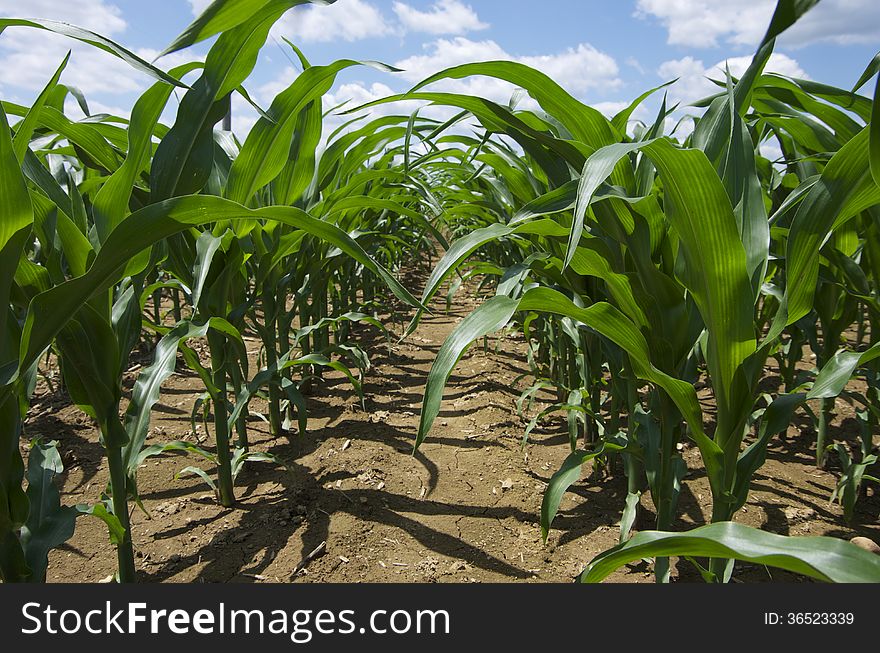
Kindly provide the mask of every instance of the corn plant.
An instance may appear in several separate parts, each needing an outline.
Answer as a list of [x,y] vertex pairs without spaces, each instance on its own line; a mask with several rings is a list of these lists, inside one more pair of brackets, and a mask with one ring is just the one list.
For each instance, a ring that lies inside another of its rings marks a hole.
[[[225,506],[234,504],[233,480],[244,460],[273,458],[248,451],[243,417],[248,400],[264,386],[285,388],[292,402],[304,406],[285,372],[295,365],[330,366],[352,376],[348,367],[319,353],[295,357],[291,344],[279,357],[277,341],[291,330],[292,315],[271,309],[272,300],[286,308],[290,286],[280,283],[282,266],[299,258],[302,243],[337,259],[354,261],[376,281],[404,302],[419,305],[412,295],[344,229],[328,216],[314,217],[301,199],[316,179],[316,139],[320,137],[320,100],[338,71],[358,63],[346,60],[324,67],[310,67],[275,100],[243,145],[229,143],[229,136],[213,129],[227,112],[231,93],[240,92],[273,23],[297,1],[266,1],[256,8],[234,0],[215,1],[169,48],[169,53],[219,34],[205,61],[165,73],[107,39],[78,28],[49,21],[3,20],[2,26],[47,29],[90,43],[119,57],[160,80],[137,101],[130,122],[114,118],[75,124],[61,113],[66,90],[58,84],[66,59],[32,108],[4,103],[0,131],[4,192],[4,311],[9,311],[4,339],[4,437],[2,578],[9,581],[43,577],[47,547],[39,522],[29,518],[18,439],[37,362],[50,346],[59,354],[65,386],[74,402],[97,421],[111,476],[103,504],[82,509],[106,520],[118,554],[118,579],[128,583],[136,578],[127,500],[137,499],[136,469],[151,455],[180,450],[202,452],[218,465],[218,498]],[[144,446],[152,407],[158,401],[161,383],[174,369],[177,350],[204,380],[213,412],[215,452],[205,452],[189,442]],[[151,365],[141,372],[124,418],[120,417],[121,378],[144,324],[161,336]],[[265,368],[250,378],[241,333],[259,300],[270,319]],[[377,322],[374,317],[348,312],[345,316],[306,321],[296,333],[297,342],[344,319]],[[168,129],[157,122],[174,87],[186,88],[175,123]],[[206,336],[212,356],[206,369],[185,342]],[[160,301],[169,289],[176,302],[172,328],[162,323]],[[59,470],[50,454],[32,454],[33,468]],[[250,275],[246,261],[255,255],[264,267]],[[8,126],[7,111],[23,116],[13,132]],[[190,87],[179,79],[200,68],[201,74]],[[364,197],[363,208],[374,211],[383,200]],[[327,306],[327,293],[312,302],[316,309]],[[355,176],[366,159],[359,160],[345,174]],[[148,302],[153,302],[152,322],[142,314]],[[35,471],[30,485],[36,492],[42,479]],[[180,301],[189,302],[189,315],[184,319]],[[239,428],[237,446],[232,443],[233,429]],[[312,206],[325,199],[313,193]],[[304,429],[304,410],[297,416]]]
[[[810,138],[827,151],[823,161],[797,161],[803,180],[774,207],[765,202],[757,150],[761,139],[772,132],[799,160],[801,132],[794,140],[795,121],[759,95],[808,85],[761,75],[778,36],[815,3],[780,2],[753,61],[740,80],[729,77],[683,145],[662,136],[665,103],[654,125],[632,140],[623,131],[630,108],[610,121],[575,100],[540,73],[517,64],[497,62],[461,66],[436,74],[401,97],[452,105],[469,111],[488,133],[500,132],[518,143],[531,165],[541,168],[548,192],[525,203],[499,203],[500,220],[455,240],[429,280],[421,301],[428,303],[448,275],[484,244],[503,240],[522,250],[520,283],[498,283],[497,294],[464,319],[441,348],[428,379],[416,447],[425,439],[439,410],[443,387],[453,367],[470,343],[509,324],[517,314],[526,314],[523,325],[547,314],[560,321],[547,346],[551,360],[568,370],[569,349],[576,349],[598,374],[580,364],[584,397],[597,398],[606,374],[625,387],[609,420],[598,417],[599,401],[591,400],[585,413],[601,427],[602,438],[592,450],[575,449],[550,481],[541,511],[545,538],[564,490],[579,477],[582,463],[616,451],[627,455],[627,473],[644,472],[657,512],[657,529],[670,531],[685,465],[675,446],[687,434],[700,451],[712,491],[712,526],[699,534],[708,541],[717,535],[718,548],[689,549],[689,535],[664,534],[655,569],[659,582],[670,578],[666,554],[707,555],[711,562],[700,570],[708,580],[728,580],[734,558],[744,559],[739,543],[776,544],[779,554],[797,557],[802,548],[746,529],[722,530],[748,498],[749,480],[765,459],[768,440],[788,426],[794,411],[808,399],[834,400],[854,371],[880,356],[877,346],[859,352],[837,351],[843,324],[850,325],[854,313],[831,305],[821,320],[826,349],[811,385],[765,399],[758,387],[767,359],[785,331],[813,309],[822,253],[835,259],[825,240],[844,241],[851,222],[880,200],[880,189],[872,175],[874,121],[861,125],[850,117],[831,139]],[[504,107],[480,98],[422,91],[430,82],[473,74],[495,77],[521,85],[553,119]],[[702,377],[711,385],[715,402],[714,429],[708,431],[693,385]],[[843,105],[852,92],[812,86],[810,90]],[[622,531],[619,559],[644,547]],[[813,109],[820,102],[800,89],[794,100]],[[635,501],[628,501],[621,524],[631,526]],[[496,166],[496,178],[512,185],[510,172]],[[625,429],[618,415],[621,405],[629,415]],[[744,448],[745,436],[754,429],[754,441]],[[600,341],[580,342],[580,332]],[[562,386],[568,373],[552,378]],[[825,119],[837,109],[822,107]],[[509,266],[501,278],[515,278]],[[596,578],[588,569],[581,579]],[[777,236],[773,239],[770,208]]]

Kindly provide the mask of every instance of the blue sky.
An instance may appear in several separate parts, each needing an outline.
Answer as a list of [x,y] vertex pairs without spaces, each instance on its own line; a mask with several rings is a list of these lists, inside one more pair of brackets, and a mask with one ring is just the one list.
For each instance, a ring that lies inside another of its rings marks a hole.
[[[773,11],[774,0],[544,0],[337,0],[336,5],[300,7],[289,12],[273,31],[247,87],[259,104],[265,105],[296,76],[289,50],[280,39],[283,35],[299,45],[314,63],[327,63],[338,58],[375,59],[407,69],[397,76],[361,67],[344,72],[326,100],[327,107],[347,99],[360,102],[404,89],[429,74],[450,65],[485,59],[517,59],[545,71],[575,95],[610,115],[644,90],[676,77],[682,78],[669,92],[672,99],[688,103],[713,89],[704,77],[726,59],[734,73],[743,70]],[[35,96],[69,48],[73,48],[72,62],[61,81],[81,87],[95,110],[127,114],[138,94],[153,81],[105,54],[34,30],[11,28],[0,34],[0,97],[26,103]],[[784,74],[809,78],[844,87],[851,86],[880,45],[880,3],[875,0],[823,0],[779,44],[770,68]],[[0,0],[0,16],[54,18],[91,28],[152,59],[209,1],[201,0]],[[505,103],[513,90],[502,83],[480,80],[445,83],[445,90],[477,93]],[[236,132],[246,132],[256,115],[241,99],[233,104]],[[204,44],[158,61],[165,68],[193,58],[203,58],[208,46]]]

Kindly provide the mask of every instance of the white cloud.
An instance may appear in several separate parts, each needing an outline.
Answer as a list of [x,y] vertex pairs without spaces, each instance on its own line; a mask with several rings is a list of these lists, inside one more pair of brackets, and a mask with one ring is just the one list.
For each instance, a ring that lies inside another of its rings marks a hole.
[[[91,115],[101,114],[105,114],[126,119],[130,118],[132,108],[114,105],[109,105],[96,100],[90,100],[87,98],[88,105]],[[64,111],[67,116],[74,120],[81,119],[86,117],[76,100],[69,95],[64,102]]]
[[[0,40],[0,85],[7,94],[15,93],[19,97],[33,96],[47,83],[67,52],[71,50],[71,59],[61,78],[62,83],[80,88],[91,105],[108,107],[119,115],[118,107],[133,103],[125,95],[141,92],[155,80],[112,55],[87,44],[43,30],[25,27],[11,27],[4,31]],[[127,25],[118,7],[103,0],[31,0],[27,5],[27,12],[22,11],[20,2],[0,0],[0,15],[26,16],[36,18],[42,17],[68,22],[122,42]],[[158,61],[157,65],[165,70],[198,58],[191,53],[174,53]],[[143,48],[134,52],[146,61],[153,61],[159,54],[157,49]]]
[[[323,108],[325,112],[338,107],[340,108],[329,116],[325,128],[325,137],[340,125],[364,113],[360,112],[347,115],[338,115],[338,113],[353,109],[367,103],[394,95],[395,91],[385,84],[377,82],[368,85],[360,81],[342,84],[338,87],[323,97]],[[403,115],[412,113],[421,103],[409,101],[385,104],[381,104],[370,108],[367,113],[370,120],[385,115]]]
[[817,42],[829,42],[841,45],[858,44],[876,44],[880,39],[880,4],[873,0],[823,0],[788,31],[780,37],[780,42],[786,45],[801,46]]
[[253,94],[253,98],[258,102],[262,102],[262,106],[268,107],[276,96],[292,84],[300,73],[291,66],[286,66],[274,79],[258,87]]
[[705,76],[708,72],[702,61],[689,56],[680,59],[665,61],[659,67],[657,73],[664,81],[678,79],[673,88],[679,99],[684,98],[688,101],[692,101],[709,94],[716,88]]
[[10,16],[20,18],[42,18],[71,23],[91,30],[104,35],[113,35],[126,29],[126,23],[119,8],[102,0],[66,0],[62,2],[55,0],[28,0],[24,3],[20,0],[0,0],[0,16]]
[[[636,16],[643,18],[654,16],[668,29],[668,44],[696,47],[716,47],[722,39],[730,44],[753,46],[758,43],[765,32],[775,6],[775,0],[638,0]],[[860,43],[872,43],[880,40],[880,4],[875,0],[823,0],[780,38],[780,43],[790,46],[802,46],[816,42],[834,42],[839,44]]]
[[638,0],[636,15],[643,18],[650,15],[659,18],[668,31],[668,44],[696,47],[716,47],[720,37],[726,36],[728,41],[740,44],[745,43],[752,44],[760,40],[773,12],[775,0]]
[[272,33],[277,36],[283,36],[294,42],[331,42],[341,40],[354,41],[383,36],[393,33],[391,25],[377,8],[364,0],[337,0],[333,5],[308,5],[297,7],[287,12],[273,27]]
[[607,117],[612,118],[621,111],[628,107],[630,103],[625,101],[608,101],[604,102],[600,102],[590,105]]
[[770,139],[759,144],[759,150],[762,156],[771,161],[775,161],[783,157],[783,152],[778,142],[774,139]]
[[387,84],[375,82],[368,86],[361,82],[341,84],[340,86],[324,96],[324,108],[328,110],[347,101],[346,110],[376,100],[396,94]]
[[403,2],[394,2],[393,9],[398,18],[407,30],[415,32],[424,32],[432,34],[448,34],[457,35],[472,31],[487,29],[489,25],[481,21],[472,7],[457,0],[439,0],[432,5],[429,11],[420,11]]
[[[701,60],[688,56],[681,59],[663,62],[658,69],[658,74],[665,82],[678,77],[679,79],[670,89],[670,102],[690,103],[718,92],[720,88],[708,79],[725,80],[725,64],[729,67],[732,76],[739,77],[744,73],[751,61],[749,56],[731,58],[706,67]],[[797,61],[782,53],[773,53],[765,68],[765,72],[774,72],[785,76],[805,79],[809,78]]]
[[[403,69],[402,76],[409,81],[417,82],[445,68],[473,62],[500,60],[520,62],[544,72],[571,93],[583,95],[588,90],[617,88],[621,83],[618,77],[619,69],[613,58],[588,44],[581,44],[557,54],[530,56],[518,56],[510,54],[493,40],[475,41],[462,37],[451,39],[441,39],[426,45],[426,54],[412,56],[395,63],[396,67]],[[431,88],[444,91],[479,95],[505,104],[510,98],[515,86],[493,78],[471,77],[463,80],[444,80]]]
[[646,72],[644,68],[638,60],[634,57],[630,56],[625,60],[625,64],[636,70],[640,74],[645,76]]
[[580,93],[595,88],[610,88],[619,86],[621,82],[617,77],[619,69],[613,57],[600,51],[588,44],[580,44],[575,48],[569,48],[564,52],[552,55],[517,57],[516,60],[542,71],[568,90],[575,93]]
[[[0,85],[13,87],[20,91],[33,92],[43,87],[54,72],[69,49],[72,53],[70,62],[62,77],[64,83],[80,87],[87,94],[104,92],[123,93],[138,90],[141,86],[136,74],[129,66],[113,56],[86,44],[45,31],[26,27],[12,27],[6,29],[0,39]],[[61,3],[50,0],[31,0],[24,11],[21,3],[8,0],[0,0],[0,15],[8,15],[59,20],[89,29],[112,38],[123,32],[127,26],[118,7],[100,0],[71,0]]]
[[123,93],[137,91],[143,87],[139,74],[122,61],[108,54],[86,46],[71,45],[70,41],[54,35],[37,36],[32,32],[14,40],[10,39],[0,47],[0,85],[8,85],[26,91],[36,91],[45,85],[60,63],[68,49],[72,49],[71,61],[62,76],[63,83],[79,87],[87,95],[95,93]]
[[187,0],[191,6],[192,14],[196,16],[200,15],[214,0]]

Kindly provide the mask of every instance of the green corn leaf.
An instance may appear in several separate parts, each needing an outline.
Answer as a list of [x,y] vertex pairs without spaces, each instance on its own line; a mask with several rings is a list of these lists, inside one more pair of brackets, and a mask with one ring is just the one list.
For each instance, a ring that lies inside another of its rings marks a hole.
[[678,150],[667,141],[660,140],[645,147],[644,151],[653,161],[664,184],[667,216],[679,236],[685,264],[683,281],[692,294],[709,332],[707,360],[719,409],[719,430],[715,432],[722,443],[726,437],[725,428],[735,428],[735,424],[725,424],[727,411],[736,411],[742,389],[734,384],[739,367],[755,349],[756,345],[752,316],[754,302],[746,262],[746,256],[731,206],[723,186],[703,153],[697,150]]
[[217,486],[213,479],[202,469],[194,466],[187,466],[175,475],[175,479],[188,475],[196,475],[210,487],[214,491],[215,496],[219,497],[219,491]]
[[308,421],[307,406],[305,398],[300,391],[296,384],[285,378],[281,378],[282,389],[289,402],[290,406],[295,407],[298,425],[298,433],[302,436],[306,434]]
[[130,461],[129,468],[129,476],[133,477],[137,469],[149,459],[156,456],[171,452],[184,453],[191,453],[199,456],[212,463],[217,464],[217,456],[211,452],[190,442],[184,441],[172,441],[164,443],[146,446],[139,450],[134,458]]
[[117,516],[110,512],[103,503],[92,505],[79,504],[75,507],[81,514],[88,515],[95,517],[102,521],[107,526],[111,544],[118,546],[124,539],[125,535],[125,531]]
[[852,93],[856,92],[870,80],[875,75],[880,71],[880,51],[871,60],[858,80],[852,89]]
[[545,215],[566,211],[574,208],[577,198],[577,192],[579,185],[579,180],[572,180],[561,186],[528,202],[519,208],[511,218],[509,224],[512,225]]
[[29,511],[29,501],[22,486],[24,475],[24,465],[20,454],[19,443],[21,431],[21,415],[17,397],[7,392],[4,396],[0,396],[0,445],[2,453],[0,457],[0,575],[4,582],[22,582],[28,580],[31,575],[19,537],[18,532],[27,519]]
[[546,543],[552,522],[558,511],[563,496],[567,489],[580,478],[582,467],[588,461],[609,451],[622,451],[625,447],[609,442],[604,442],[595,450],[590,452],[582,451],[575,451],[568,455],[559,469],[553,475],[550,480],[543,496],[540,519],[542,538]]
[[53,441],[47,443],[35,442],[31,448],[28,457],[28,487],[27,492],[30,508],[27,521],[21,530],[21,543],[25,553],[25,558],[31,571],[31,580],[35,582],[45,582],[49,551],[59,546],[71,538],[74,532],[76,518],[81,514],[74,506],[61,506],[59,491],[55,485],[55,477],[63,471],[63,465],[57,447],[57,442]]
[[564,261],[564,267],[568,266],[580,241],[587,211],[599,186],[607,179],[618,164],[625,156],[642,148],[651,143],[637,142],[635,143],[619,143],[606,146],[598,150],[587,159],[582,171],[577,192],[577,202],[575,206],[573,223]]
[[731,125],[730,143],[727,149],[727,154],[720,174],[733,207],[741,240],[746,253],[746,269],[751,281],[753,299],[757,300],[767,269],[770,240],[770,230],[761,183],[758,177],[755,159],[755,148],[748,128],[735,109],[735,103],[732,86],[728,80],[728,101]]
[[293,205],[299,201],[314,181],[317,167],[317,151],[319,147],[323,128],[323,119],[321,113],[321,101],[313,100],[304,106],[299,114],[293,133],[288,160],[276,178],[273,187],[278,204]]
[[[2,260],[6,260],[13,252],[6,249],[21,231],[33,223],[33,213],[30,199],[12,139],[6,113],[0,107],[0,169],[3,173],[0,177],[0,197],[3,219],[0,223],[0,248],[3,252]],[[0,283],[7,285],[13,274],[9,273],[0,278]],[[16,252],[14,258],[18,258]]]
[[223,238],[215,236],[208,230],[200,234],[196,241],[195,252],[196,256],[193,266],[193,284],[190,301],[196,311],[200,313],[202,295],[212,264],[215,255],[223,244]]
[[131,400],[125,414],[124,425],[129,438],[128,442],[123,450],[123,461],[131,478],[135,477],[136,471],[142,462],[141,452],[148,433],[152,409],[159,400],[162,384],[175,371],[176,355],[181,343],[193,338],[204,337],[210,328],[219,330],[232,339],[242,340],[239,331],[225,320],[218,318],[213,318],[201,324],[197,324],[187,320],[180,323],[162,337],[156,347],[151,365],[141,371],[132,390]]
[[[118,418],[118,406],[121,396],[121,390],[119,382],[120,355],[116,337],[109,320],[91,305],[86,302],[58,320],[62,325],[55,339],[60,355],[61,368],[70,397],[77,406],[103,426]],[[46,294],[42,292],[34,301]]]
[[[0,325],[7,325],[10,293],[18,261],[34,220],[33,207],[15,150],[5,112],[0,107],[0,213],[3,217],[0,221]],[[12,353],[16,346],[11,332],[6,330],[0,334],[0,375],[5,383],[13,375],[11,362]]]
[[31,181],[54,203],[57,208],[71,219],[75,217],[71,199],[48,169],[42,165],[39,158],[28,148],[25,153],[22,169],[25,176]]
[[163,56],[190,46],[222,32],[228,31],[247,21],[259,10],[271,4],[278,4],[287,9],[300,5],[311,3],[327,5],[332,4],[336,0],[214,0],[159,56]]
[[866,351],[862,352],[856,352],[840,350],[822,367],[811,390],[807,394],[807,399],[822,399],[835,397],[839,395],[850,380],[856,368],[880,357],[880,342]]
[[409,93],[414,93],[425,86],[444,79],[460,79],[475,75],[480,75],[507,81],[525,90],[550,114],[560,121],[574,137],[594,150],[620,140],[621,136],[608,120],[597,110],[578,101],[548,76],[541,72],[520,63],[507,61],[490,61],[457,66],[437,73],[425,79],[412,88]]
[[870,167],[873,178],[876,185],[880,186],[880,76],[879,74],[876,81],[872,107],[872,112],[869,126],[870,132],[869,140],[870,156]]
[[721,522],[701,527],[682,533],[671,533],[659,531],[642,531],[624,543],[595,557],[579,577],[581,582],[600,582],[622,565],[649,557],[687,556],[732,559],[779,568],[826,582],[880,582],[880,557],[845,541],[829,537],[791,537],[773,534],[732,522]]

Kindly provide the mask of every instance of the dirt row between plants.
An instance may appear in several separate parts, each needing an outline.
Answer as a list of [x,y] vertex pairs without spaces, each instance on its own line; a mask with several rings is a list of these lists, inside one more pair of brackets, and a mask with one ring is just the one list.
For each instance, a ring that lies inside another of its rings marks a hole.
[[[268,463],[249,463],[237,480],[238,507],[220,508],[208,487],[194,476],[175,477],[185,466],[205,464],[191,455],[170,455],[149,460],[138,475],[145,511],[133,510],[132,529],[141,581],[148,582],[569,582],[593,556],[617,543],[626,483],[622,474],[584,479],[565,496],[547,544],[542,543],[538,521],[543,489],[570,449],[561,416],[536,429],[522,448],[525,425],[513,405],[525,384],[514,381],[528,371],[522,336],[491,337],[487,351],[476,345],[463,358],[450,381],[441,412],[431,436],[414,457],[412,450],[426,375],[443,340],[476,303],[461,290],[449,315],[439,303],[410,338],[389,348],[383,338],[368,338],[372,368],[365,379],[366,411],[349,384],[332,374],[309,396],[309,432],[275,441],[259,417],[249,424],[254,449],[273,452],[288,463],[288,470]],[[782,534],[880,537],[880,493],[870,492],[857,507],[857,524],[845,526],[840,508],[828,501],[836,480],[833,460],[829,471],[816,470],[811,444],[815,436],[806,420],[798,418],[786,437],[773,442],[767,464],[756,474],[750,501],[736,519]],[[58,391],[40,383],[21,443],[37,436],[58,440],[67,469],[61,480],[64,503],[96,503],[109,478],[95,427]],[[94,582],[108,579],[115,569],[115,555],[103,522],[82,516],[69,543],[50,555],[49,582]],[[147,443],[204,438],[203,427],[193,432],[189,413],[202,391],[199,380],[181,368],[165,385]],[[684,455],[691,469],[682,490],[680,529],[692,528],[708,520],[712,500],[696,448],[685,446]],[[742,565],[733,578],[745,581],[792,580],[796,578],[780,571]],[[616,572],[611,581],[653,582],[650,566],[640,563]],[[841,402],[832,432],[839,439],[855,434],[851,408]],[[644,494],[637,528],[650,528],[653,513],[649,495]],[[682,563],[673,577],[690,581],[700,580],[688,563]]]

